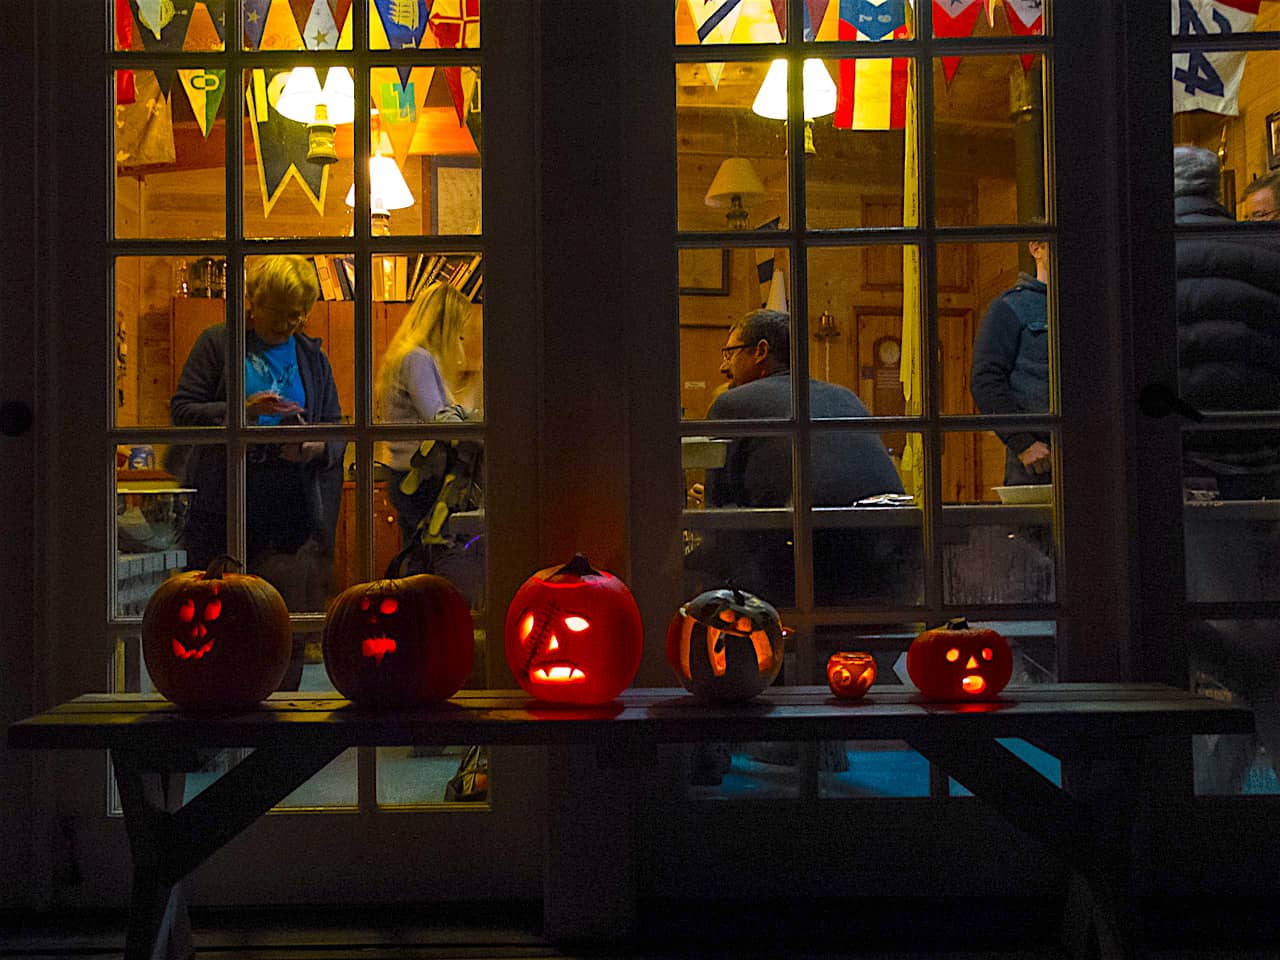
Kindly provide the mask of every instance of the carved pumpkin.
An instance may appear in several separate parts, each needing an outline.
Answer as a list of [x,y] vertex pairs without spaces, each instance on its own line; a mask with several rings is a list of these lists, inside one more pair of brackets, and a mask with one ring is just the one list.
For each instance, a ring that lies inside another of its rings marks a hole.
[[598,704],[614,699],[632,682],[640,666],[643,643],[641,618],[633,596],[625,584],[613,574],[592,568],[587,558],[579,553],[567,564],[542,570],[529,577],[516,593],[507,612],[504,634],[506,660],[520,686],[533,696],[546,701],[579,704]]
[[471,673],[474,655],[473,624],[468,602],[458,588],[444,578],[426,573],[394,579],[403,557],[416,545],[412,544],[392,561],[384,579],[353,585],[342,592],[328,607],[322,641],[325,668],[336,689],[356,704],[375,707],[411,706],[446,700],[459,690]]
[[1006,685],[1012,675],[1012,654],[1007,640],[993,629],[971,628],[963,618],[950,620],[944,627],[923,631],[912,643],[908,650],[906,663],[908,674],[926,700],[957,702],[990,700],[995,698]]
[[875,661],[871,654],[863,652],[847,652],[841,651],[831,655],[826,666],[826,674],[829,686],[836,696],[845,699],[858,699],[864,696],[875,680],[877,673]]
[[290,663],[291,630],[286,602],[270,583],[256,576],[227,572],[226,565],[236,561],[222,556],[211,563],[208,570],[183,573],[166,579],[150,597],[143,614],[142,649],[145,666],[157,690],[169,700],[186,709],[217,710],[249,709],[277,689]]
[[772,605],[750,593],[734,589],[719,589],[704,592],[681,607],[669,625],[667,633],[667,659],[682,685],[697,697],[713,701],[737,701],[750,699],[765,690],[775,680],[782,666],[787,632],[781,624],[778,612]]

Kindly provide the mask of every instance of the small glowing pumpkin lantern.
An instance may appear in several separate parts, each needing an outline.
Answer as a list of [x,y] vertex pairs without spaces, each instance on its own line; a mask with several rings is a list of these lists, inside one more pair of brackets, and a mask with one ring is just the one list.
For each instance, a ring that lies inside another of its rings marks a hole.
[[875,661],[871,654],[863,652],[838,651],[829,658],[826,667],[827,681],[833,693],[838,697],[851,700],[863,697],[875,681],[877,673]]
[[336,689],[354,703],[374,707],[412,706],[446,700],[459,690],[471,672],[474,655],[473,625],[469,605],[460,590],[444,578],[426,573],[394,579],[407,550],[392,560],[384,579],[353,585],[337,596],[328,607],[322,641],[325,668]]
[[954,702],[992,700],[1005,688],[1012,674],[1012,652],[1006,639],[994,630],[970,627],[964,618],[949,620],[946,626],[924,631],[913,641],[908,650],[906,663],[908,674],[925,700]]
[[177,705],[191,710],[240,710],[254,706],[277,688],[288,668],[291,651],[291,629],[286,604],[276,589],[263,578],[227,571],[227,565],[238,563],[226,555],[211,562],[207,570],[173,575],[158,586],[145,607],[142,628],[142,649],[145,666],[158,692]]
[[667,659],[682,685],[694,695],[705,700],[726,702],[747,700],[764,691],[774,680],[782,667],[787,631],[781,624],[778,612],[772,605],[752,594],[732,588],[704,592],[682,606],[670,623],[667,633]]
[[587,705],[605,703],[617,697],[633,680],[641,662],[643,642],[641,616],[628,586],[611,573],[594,569],[586,557],[578,553],[569,563],[540,570],[525,581],[512,599],[505,622],[504,636],[506,661],[523,690],[544,701]]

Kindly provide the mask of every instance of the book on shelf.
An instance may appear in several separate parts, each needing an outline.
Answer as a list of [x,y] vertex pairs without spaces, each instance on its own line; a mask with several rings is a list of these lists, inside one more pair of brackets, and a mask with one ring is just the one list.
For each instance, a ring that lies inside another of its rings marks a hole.
[[334,276],[333,258],[329,255],[317,254],[312,258],[316,271],[323,300],[338,300],[343,299],[341,290]]

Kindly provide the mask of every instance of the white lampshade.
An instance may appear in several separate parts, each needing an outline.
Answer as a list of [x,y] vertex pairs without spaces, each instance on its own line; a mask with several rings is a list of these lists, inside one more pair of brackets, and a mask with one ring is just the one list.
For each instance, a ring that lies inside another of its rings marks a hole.
[[[805,59],[802,70],[803,92],[803,119],[808,120],[834,113],[836,107],[837,89],[821,59]],[[752,105],[753,113],[770,119],[787,120],[787,62],[782,58],[773,61]]]
[[[346,68],[333,67],[328,70],[322,90],[315,68],[307,66],[296,68],[290,72],[289,77],[276,102],[276,110],[287,118],[302,123],[310,124],[320,120],[335,125],[354,122],[354,84],[350,73]],[[316,116],[318,105],[324,105],[327,115],[321,119]]]
[[766,190],[749,160],[741,157],[731,157],[722,162],[705,195],[706,206],[721,208],[731,206],[734,196],[738,197],[742,203],[750,203],[760,199],[766,195]]
[[[405,208],[413,205],[415,200],[393,157],[378,155],[370,156],[370,206],[373,213]],[[355,188],[353,183],[346,196],[345,202],[348,207],[355,207]]]

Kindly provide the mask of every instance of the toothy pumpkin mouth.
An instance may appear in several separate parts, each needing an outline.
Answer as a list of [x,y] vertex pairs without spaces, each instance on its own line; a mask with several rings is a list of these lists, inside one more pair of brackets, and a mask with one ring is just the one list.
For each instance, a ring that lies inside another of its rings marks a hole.
[[395,652],[397,648],[396,639],[383,635],[365,638],[362,642],[361,647],[362,655],[367,658],[372,658],[380,665],[384,656],[389,653]]
[[564,661],[546,661],[534,667],[530,672],[531,679],[538,681],[558,684],[580,682],[586,680],[586,674],[579,668],[570,662]]

